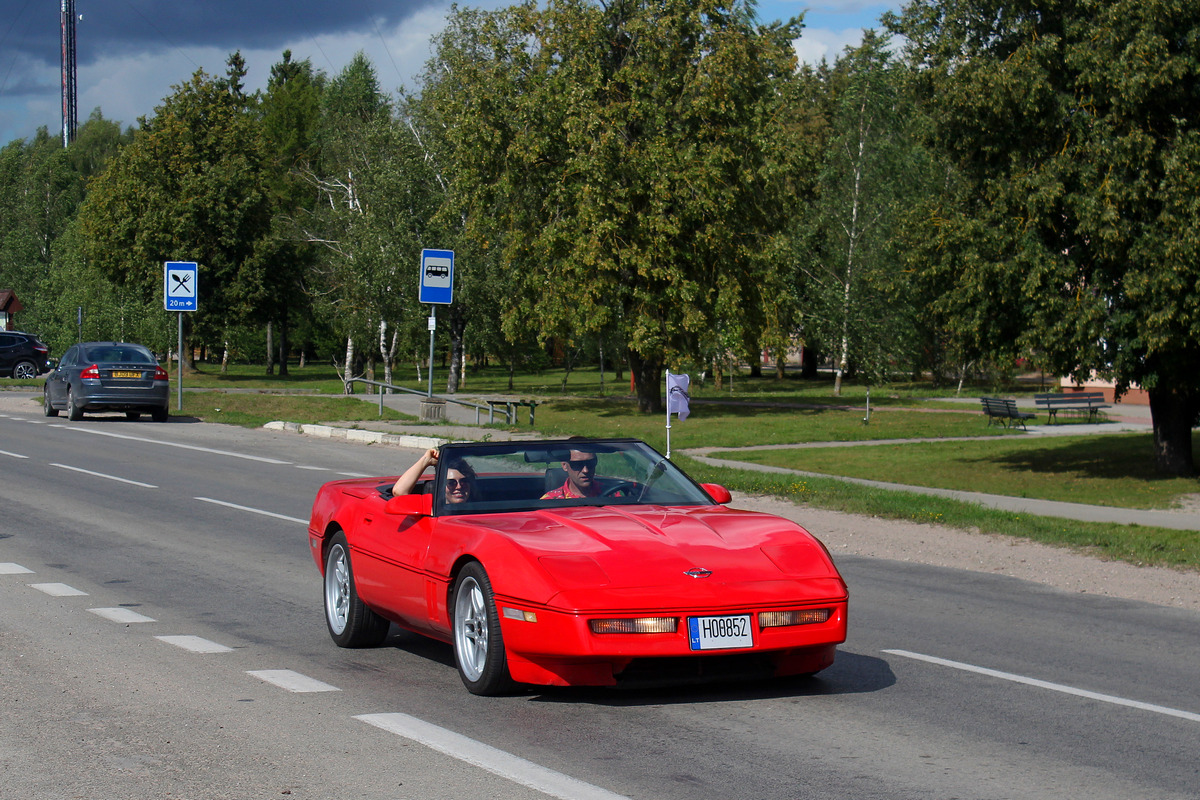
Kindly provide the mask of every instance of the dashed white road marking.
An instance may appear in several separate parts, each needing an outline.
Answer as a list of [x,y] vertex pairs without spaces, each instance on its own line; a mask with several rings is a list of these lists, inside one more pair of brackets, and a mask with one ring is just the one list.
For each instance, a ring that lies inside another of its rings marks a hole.
[[3,450],[0,450],[0,455],[6,456],[19,459],[28,459],[29,457],[25,455]]
[[339,471],[335,473],[341,476],[354,478],[371,477],[371,475],[364,473]]
[[1124,706],[1194,721],[1200,723],[1200,714],[1091,691],[1020,675],[903,650],[890,649],[882,651],[890,654],[1022,684],[1107,703]]
[[362,714],[354,718],[417,742],[444,754],[548,795],[565,800],[628,800],[628,798],[549,769],[540,765],[406,714],[398,713]]
[[110,607],[106,608],[89,608],[88,611],[108,620],[113,622],[126,624],[155,622],[155,619],[139,613],[128,608],[118,607]]
[[267,682],[289,691],[298,693],[311,692],[322,692],[341,691],[339,688],[290,670],[254,670],[247,673]]
[[297,518],[268,511],[227,502],[205,497],[195,497],[196,500],[223,506],[229,508],[297,523],[307,525],[310,520]]
[[133,480],[72,466],[53,462],[49,465],[64,469],[105,479],[152,489],[158,488],[157,486],[139,481]]
[[57,597],[76,596],[87,596],[88,593],[75,588],[63,583],[40,583],[36,584],[29,584],[30,587],[49,595]]
[[34,574],[34,571],[13,562],[0,563],[0,574]]
[[232,652],[233,648],[193,635],[161,635],[154,638],[167,643],[195,653],[217,653]]
[[283,465],[292,463],[271,458],[180,443],[122,434],[89,427],[82,427],[70,425],[56,424],[55,427],[76,432],[140,442],[150,444],[195,451],[270,464]]
[[316,466],[300,465],[296,465],[297,469],[313,471],[330,471],[328,468]]

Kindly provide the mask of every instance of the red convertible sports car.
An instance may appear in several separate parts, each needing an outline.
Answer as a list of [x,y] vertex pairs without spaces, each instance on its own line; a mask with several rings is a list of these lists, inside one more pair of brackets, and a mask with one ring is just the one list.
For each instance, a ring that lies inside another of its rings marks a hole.
[[437,472],[406,495],[392,496],[394,477],[340,480],[323,485],[314,501],[308,538],[314,560],[323,573],[326,620],[333,641],[343,647],[375,647],[387,637],[389,623],[453,644],[458,670],[469,692],[488,695],[510,691],[518,684],[603,686],[645,680],[812,674],[830,666],[847,628],[847,588],[825,547],[800,526],[776,516],[727,508],[730,492],[715,484],[699,485],[645,443],[630,439],[572,439],[568,440],[445,444],[440,450]]

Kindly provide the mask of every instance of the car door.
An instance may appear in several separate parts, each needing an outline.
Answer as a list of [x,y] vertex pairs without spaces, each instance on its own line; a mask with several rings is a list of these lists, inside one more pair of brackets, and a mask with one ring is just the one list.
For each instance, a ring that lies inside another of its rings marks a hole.
[[64,355],[55,369],[46,379],[46,389],[52,404],[58,406],[65,403],[66,393],[70,366],[74,364],[78,356],[78,346],[72,346]]
[[424,630],[428,623],[423,566],[436,518],[423,516],[400,516],[386,513],[382,501],[361,504],[361,515],[354,523],[354,545],[363,557],[355,565],[356,587],[363,602],[374,608],[386,609],[389,613],[404,619],[411,627]]
[[15,355],[19,347],[20,342],[19,337],[8,333],[0,332],[0,374],[9,375],[15,364]]

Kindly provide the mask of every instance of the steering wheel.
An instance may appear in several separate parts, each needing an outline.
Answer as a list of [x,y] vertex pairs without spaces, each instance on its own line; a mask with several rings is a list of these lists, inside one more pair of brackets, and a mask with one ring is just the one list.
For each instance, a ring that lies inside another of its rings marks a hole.
[[634,489],[639,485],[635,481],[621,480],[616,482],[601,492],[599,496],[604,497],[614,497],[623,492],[628,492],[631,497]]

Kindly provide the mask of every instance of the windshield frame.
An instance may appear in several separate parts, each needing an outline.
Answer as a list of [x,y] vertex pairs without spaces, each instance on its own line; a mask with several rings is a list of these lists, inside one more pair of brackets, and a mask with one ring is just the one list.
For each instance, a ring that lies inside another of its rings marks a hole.
[[[459,442],[441,446],[433,494],[433,512],[435,516],[454,516],[550,510],[574,507],[618,506],[622,507],[673,506],[710,506],[719,505],[702,486],[656,450],[641,440],[630,438],[604,439],[571,438],[552,440],[517,440],[494,442]],[[560,468],[571,450],[596,453],[601,462],[597,469],[596,478],[602,490],[627,488],[628,494],[621,496],[597,496],[574,498],[542,499],[548,470]],[[465,503],[447,503],[444,488],[450,463],[465,460],[478,475],[473,498]],[[626,463],[629,467],[629,474],[614,473],[611,468]],[[509,460],[513,469],[505,472],[494,467]],[[487,496],[490,483],[493,495],[499,490],[503,496]],[[506,491],[519,483],[521,492]]]

